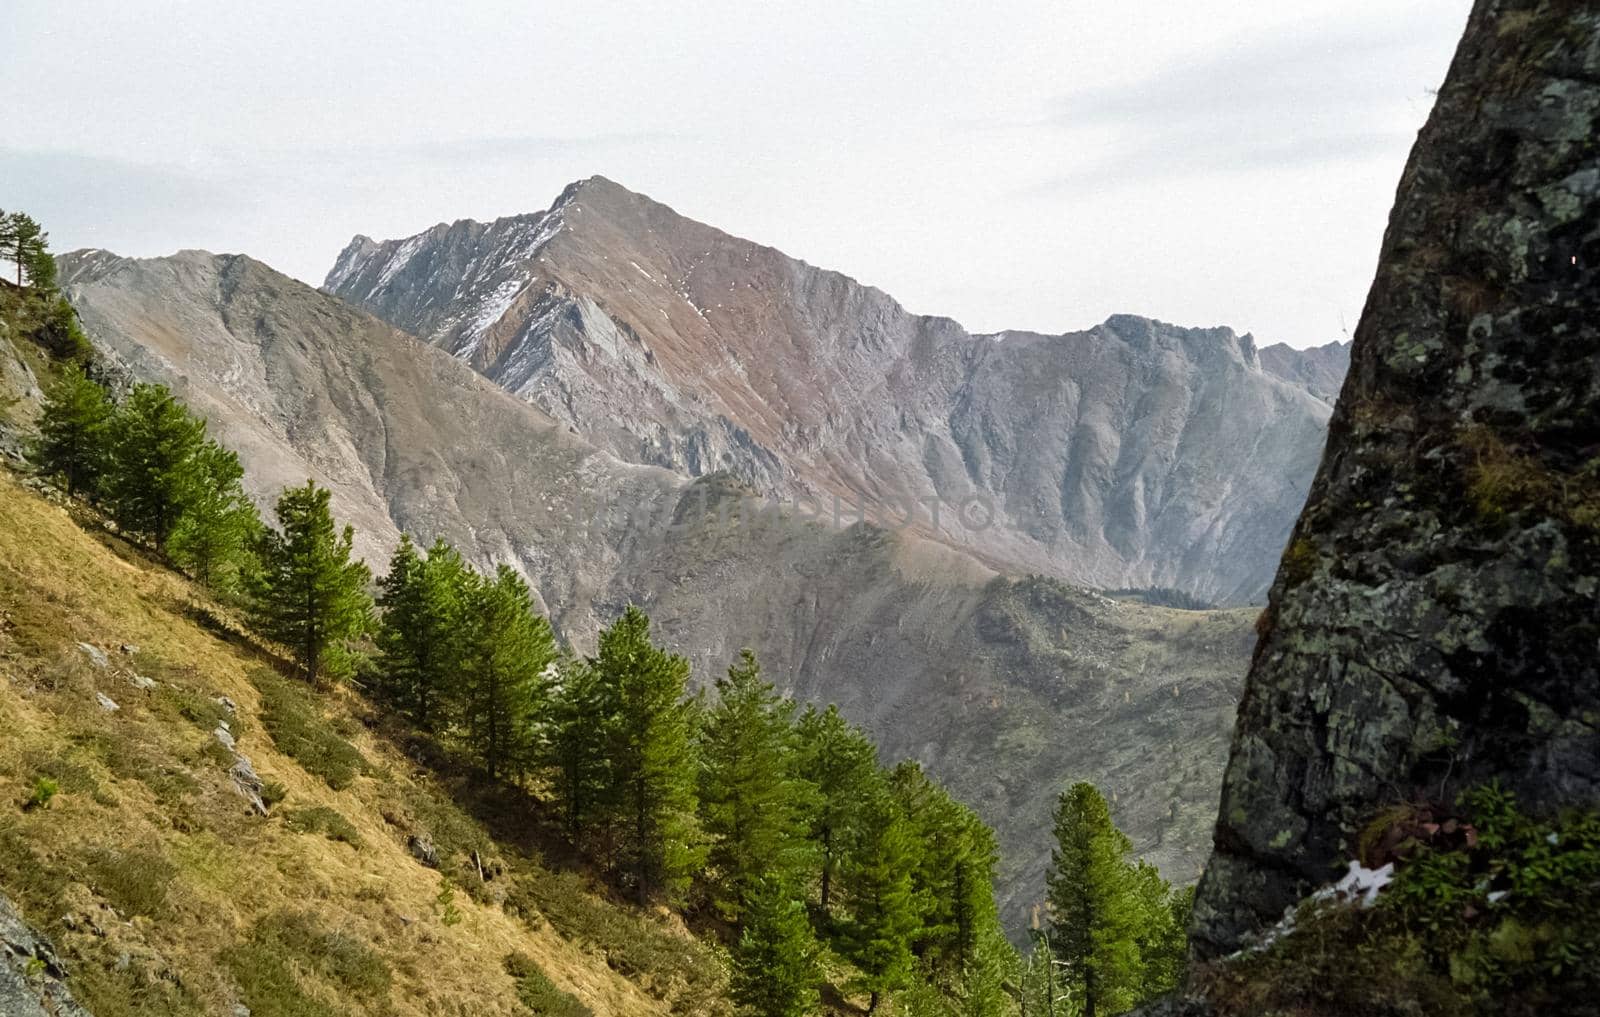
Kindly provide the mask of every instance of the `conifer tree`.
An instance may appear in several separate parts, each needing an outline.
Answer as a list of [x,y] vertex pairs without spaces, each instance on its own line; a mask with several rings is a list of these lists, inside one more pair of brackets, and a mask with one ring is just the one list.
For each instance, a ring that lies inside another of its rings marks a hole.
[[115,414],[111,426],[112,438],[104,486],[111,513],[124,532],[148,538],[158,550],[167,551],[167,542],[202,483],[199,458],[206,443],[206,424],[187,410],[163,385],[139,384]]
[[651,645],[649,617],[631,605],[620,619],[601,634],[593,664],[599,681],[616,704],[608,740],[609,804],[615,811],[623,864],[632,877],[641,904],[661,890],[676,898],[704,859],[705,851],[697,820],[694,708],[685,698],[689,661]]
[[215,590],[230,592],[238,589],[254,567],[254,548],[264,528],[260,516],[241,486],[244,473],[237,454],[210,440],[204,443],[193,460],[194,480],[167,546],[174,563],[188,570],[202,585]]
[[595,819],[605,820],[612,780],[609,755],[609,732],[616,727],[616,699],[612,689],[602,683],[593,663],[585,660],[563,660],[558,666],[555,686],[551,691],[548,729],[540,757],[553,775],[554,796],[561,811],[569,840],[577,846]]
[[841,716],[836,706],[830,705],[822,712],[808,705],[797,726],[800,744],[800,770],[815,788],[810,817],[810,835],[815,848],[821,912],[825,918],[829,916],[835,880],[853,830],[862,813],[869,789],[878,776],[875,747],[865,735]]
[[424,730],[432,730],[443,721],[442,710],[458,680],[467,631],[466,603],[471,573],[456,550],[441,539],[435,541],[425,557],[419,555],[409,535],[404,535],[391,561],[389,571],[380,584],[379,605],[385,610],[378,636],[382,693]]
[[921,927],[915,949],[934,974],[949,980],[959,979],[968,964],[974,960],[982,936],[998,923],[993,894],[993,882],[999,851],[992,831],[971,809],[952,798],[946,790],[928,778],[918,763],[907,761],[896,766],[890,775],[890,785],[920,848],[919,863],[913,877]]
[[914,962],[911,945],[919,930],[912,874],[919,862],[915,837],[893,796],[880,778],[866,796],[852,847],[842,872],[851,914],[843,933],[843,949],[861,974],[862,987],[870,994],[869,1014],[876,1010],[883,994],[908,985]]
[[813,789],[798,776],[793,702],[780,697],[773,686],[763,679],[754,652],[747,649],[716,684],[717,701],[706,714],[702,739],[701,812],[711,844],[709,862],[714,875],[713,900],[727,918],[738,922],[755,884],[767,879],[791,885],[798,877],[806,852],[806,806]]
[[[0,254],[16,264],[16,286],[22,287],[24,269],[31,269],[48,252],[48,236],[37,221],[25,213],[15,212],[5,217],[5,228],[0,234]],[[34,285],[40,285],[34,279]]]
[[1134,1006],[1140,997],[1140,960],[1138,946],[1138,915],[1128,857],[1132,845],[1114,825],[1105,798],[1091,784],[1080,782],[1061,793],[1055,815],[1056,842],[1048,883],[1051,914],[1051,944],[1057,958],[1063,962],[1083,1004],[1084,1017],[1122,1012]]
[[819,949],[803,902],[776,879],[755,880],[748,890],[744,930],[733,950],[732,996],[742,1012],[753,1017],[802,1017],[817,1012],[822,975],[818,960]]
[[255,620],[262,632],[288,647],[303,678],[315,688],[327,681],[347,679],[353,672],[356,658],[349,645],[370,627],[373,606],[367,588],[371,573],[362,561],[352,560],[353,528],[337,531],[330,509],[330,493],[310,479],[304,486],[287,489],[276,504],[279,529],[267,531],[262,541],[262,568],[256,589]]
[[522,773],[531,761],[536,723],[543,712],[547,693],[545,671],[556,658],[554,639],[547,621],[536,613],[527,584],[510,566],[501,565],[493,578],[475,578],[467,595],[467,633],[459,695],[459,716],[469,744],[492,780],[509,772]]
[[30,461],[43,475],[63,478],[69,496],[93,492],[103,470],[110,438],[109,425],[113,411],[104,389],[86,376],[80,367],[70,363],[63,370],[59,379],[46,390],[37,439],[29,450]]

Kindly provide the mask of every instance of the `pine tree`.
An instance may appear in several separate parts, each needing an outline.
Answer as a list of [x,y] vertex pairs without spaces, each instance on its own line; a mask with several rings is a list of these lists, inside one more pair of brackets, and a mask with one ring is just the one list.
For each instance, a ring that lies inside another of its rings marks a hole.
[[262,541],[262,571],[256,587],[255,619],[260,631],[290,648],[300,674],[316,688],[327,679],[342,680],[352,675],[356,659],[348,645],[370,627],[373,606],[367,588],[371,575],[365,563],[352,559],[353,529],[348,526],[338,533],[330,509],[330,493],[309,479],[305,486],[287,489],[277,503],[276,514],[280,529],[268,531]]
[[1174,890],[1151,863],[1140,861],[1132,868],[1132,895],[1137,918],[1136,935],[1141,967],[1136,1003],[1140,1004],[1176,989],[1183,979],[1187,965],[1187,930],[1193,898],[1193,886]]
[[424,558],[418,554],[408,534],[403,536],[381,585],[379,604],[384,610],[378,641],[383,694],[424,730],[433,730],[445,719],[441,714],[458,682],[467,631],[466,603],[471,573],[456,550],[442,540],[436,540]]
[[199,460],[206,443],[206,424],[187,410],[163,385],[138,384],[115,415],[111,427],[112,439],[104,486],[111,513],[125,533],[146,537],[162,552],[186,509],[203,483]]
[[1085,1017],[1122,1012],[1136,1004],[1140,995],[1140,960],[1137,942],[1138,916],[1128,858],[1132,844],[1113,824],[1105,798],[1091,784],[1079,782],[1061,794],[1055,816],[1056,847],[1048,880],[1052,947],[1079,991]]
[[714,876],[713,899],[726,918],[738,922],[754,886],[766,878],[792,885],[806,859],[806,806],[813,789],[798,776],[793,702],[780,697],[773,686],[763,679],[754,653],[747,649],[716,684],[717,701],[706,715],[702,743],[701,813],[711,842],[709,861]]
[[866,795],[877,775],[876,749],[865,735],[841,716],[836,706],[830,704],[823,712],[808,706],[797,726],[800,743],[799,772],[804,773],[815,789],[810,818],[810,836],[815,848],[821,910],[825,919],[830,913],[834,883],[849,840],[865,806]]
[[921,929],[916,940],[916,951],[933,973],[948,982],[960,979],[968,964],[974,960],[981,938],[998,923],[993,894],[994,875],[999,853],[993,832],[972,810],[951,797],[947,791],[928,778],[917,763],[909,761],[897,765],[890,775],[890,786],[920,848],[920,860],[913,879]]
[[30,462],[44,475],[63,478],[69,497],[93,491],[103,471],[110,438],[109,426],[113,411],[104,389],[86,376],[80,367],[70,364],[63,369],[59,379],[47,389],[40,419],[39,434],[29,451]]
[[492,780],[509,772],[522,773],[531,761],[536,722],[544,711],[547,694],[546,670],[556,658],[554,639],[547,621],[535,612],[528,586],[514,570],[502,564],[493,579],[476,578],[467,596],[467,630],[458,714],[466,731],[469,744]]
[[553,774],[554,795],[571,843],[578,845],[598,813],[603,820],[612,783],[609,755],[609,733],[616,725],[616,703],[611,689],[602,684],[593,663],[582,660],[563,660],[556,668],[556,683],[550,694],[549,720],[540,758]]
[[254,568],[254,548],[264,528],[258,512],[241,487],[244,473],[237,454],[210,440],[202,445],[194,460],[195,480],[167,546],[174,563],[188,570],[202,585],[215,590],[230,592],[237,590]]
[[870,993],[869,1014],[875,1010],[884,994],[907,986],[915,963],[911,945],[919,930],[912,874],[919,862],[915,837],[893,796],[880,778],[866,796],[855,838],[842,871],[851,914],[843,933],[843,951],[861,973],[862,987]]
[[608,748],[609,772],[612,780],[607,803],[615,810],[623,863],[634,879],[636,892],[642,904],[658,890],[677,897],[704,860],[705,851],[696,817],[696,762],[694,754],[693,705],[685,699],[689,667],[687,660],[651,645],[649,617],[631,605],[620,619],[601,634],[593,664],[600,683],[616,704]]
[[733,951],[732,995],[742,1012],[753,1017],[802,1017],[817,1012],[822,975],[818,960],[819,950],[804,905],[779,879],[755,880],[748,890],[744,930]]
[[6,217],[6,226],[0,237],[0,254],[16,264],[16,286],[22,287],[24,270],[37,265],[42,256],[46,256],[48,251],[48,236],[37,221],[25,213],[15,212]]

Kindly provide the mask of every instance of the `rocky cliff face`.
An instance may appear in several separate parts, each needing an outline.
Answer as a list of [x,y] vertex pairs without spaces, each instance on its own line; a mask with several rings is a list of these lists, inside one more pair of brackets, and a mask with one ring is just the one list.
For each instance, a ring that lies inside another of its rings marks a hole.
[[1213,856],[1200,887],[1192,932],[1201,957],[1232,950],[1352,855],[1355,832],[1387,803],[1450,797],[1465,787],[1497,778],[1534,809],[1600,803],[1600,151],[1600,6],[1554,0],[1478,0],[1446,83],[1403,177],[1320,472],[1274,583],[1234,735]]
[[327,277],[325,288],[453,354],[619,458],[694,476],[728,470],[765,495],[861,505],[879,517],[913,518],[912,528],[1008,570],[1036,571],[1104,588],[1171,587],[1214,601],[1244,603],[1261,596],[1316,464],[1339,358],[1274,357],[1282,369],[1265,369],[1252,340],[1225,329],[1186,329],[1125,315],[1083,333],[970,335],[949,319],[911,315],[884,293],[677,215],[660,204],[597,176],[573,185],[544,213],[438,226],[403,241],[352,240]]
[[141,261],[94,251],[62,259],[65,284],[98,346],[138,376],[173,385],[243,457],[252,491],[262,501],[311,474],[334,490],[336,512],[359,527],[361,552],[381,570],[399,531],[451,540],[479,565],[509,563],[525,573],[564,636],[581,648],[629,601],[645,605],[672,647],[690,656],[703,681],[725,669],[743,645],[755,647],[773,679],[801,698],[837,702],[872,732],[887,759],[918,758],[997,827],[1005,857],[1000,899],[1015,929],[1043,887],[1051,797],[1067,779],[1092,779],[1117,798],[1118,817],[1143,852],[1176,879],[1198,873],[1250,636],[1251,611],[1186,612],[1125,603],[1049,580],[1008,580],[972,556],[912,533],[765,515],[728,473],[698,478],[619,460],[450,357],[337,300],[242,257],[192,253]]

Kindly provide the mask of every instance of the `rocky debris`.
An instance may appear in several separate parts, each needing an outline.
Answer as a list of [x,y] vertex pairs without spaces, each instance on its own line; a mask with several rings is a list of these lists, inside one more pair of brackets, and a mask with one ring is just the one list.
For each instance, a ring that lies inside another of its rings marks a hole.
[[140,649],[137,645],[129,644],[121,644],[118,651],[125,656],[133,656],[138,654]]
[[1278,571],[1236,725],[1212,856],[1196,898],[1191,942],[1201,959],[1229,954],[1324,880],[1329,869],[1357,853],[1358,836],[1385,807],[1452,800],[1461,789],[1497,780],[1535,813],[1600,804],[1600,439],[1600,178],[1594,147],[1600,120],[1600,6],[1556,0],[1477,0],[1454,64],[1404,174],[1318,477]]
[[236,703],[229,697],[225,695],[216,697],[214,701],[224,709],[230,716],[236,714],[238,709]]
[[5,896],[0,893],[0,1015],[7,1017],[91,1017],[73,999],[65,984],[67,972],[64,964],[49,941],[36,933],[25,923]]
[[264,783],[257,773],[248,757],[238,752],[235,738],[227,721],[221,721],[211,734],[221,747],[233,756],[233,761],[229,769],[229,775],[236,790],[247,802],[257,815],[266,816],[270,811],[262,796]]
[[241,754],[236,754],[229,773],[236,789],[257,815],[267,816],[269,809],[262,796],[264,783],[257,773],[248,757]]
[[437,850],[430,836],[426,834],[416,834],[408,837],[407,844],[408,850],[415,859],[426,867],[436,869],[440,866]]
[[102,670],[108,669],[110,664],[108,655],[100,648],[88,643],[80,642],[76,646],[88,659],[91,665],[97,669]]
[[96,691],[96,701],[100,708],[107,712],[116,712],[120,710],[120,705],[104,693]]
[[131,671],[127,676],[127,681],[136,688],[147,691],[155,688],[158,683],[154,680]]

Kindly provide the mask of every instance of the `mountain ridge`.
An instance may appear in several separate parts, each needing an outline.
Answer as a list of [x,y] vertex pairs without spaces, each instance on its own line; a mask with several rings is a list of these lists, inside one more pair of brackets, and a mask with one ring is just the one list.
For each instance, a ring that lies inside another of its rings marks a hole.
[[[929,512],[913,513],[915,530],[973,553],[1002,571],[1033,571],[1104,588],[1169,586],[1219,602],[1244,603],[1259,598],[1315,464],[1328,407],[1324,397],[1263,367],[1252,338],[1226,328],[1184,329],[1127,314],[1080,333],[968,333],[950,318],[910,314],[886,292],[689,219],[603,177],[571,184],[545,212],[441,224],[406,239],[353,241],[337,259],[324,288],[437,345],[624,460],[659,465],[691,478],[725,468],[772,497],[924,504],[947,510],[980,501],[993,522],[981,528],[934,526]],[[1216,475],[1237,497],[1219,504],[1200,475]],[[1039,448],[1032,439],[1041,432],[1066,434],[1067,449]]]

